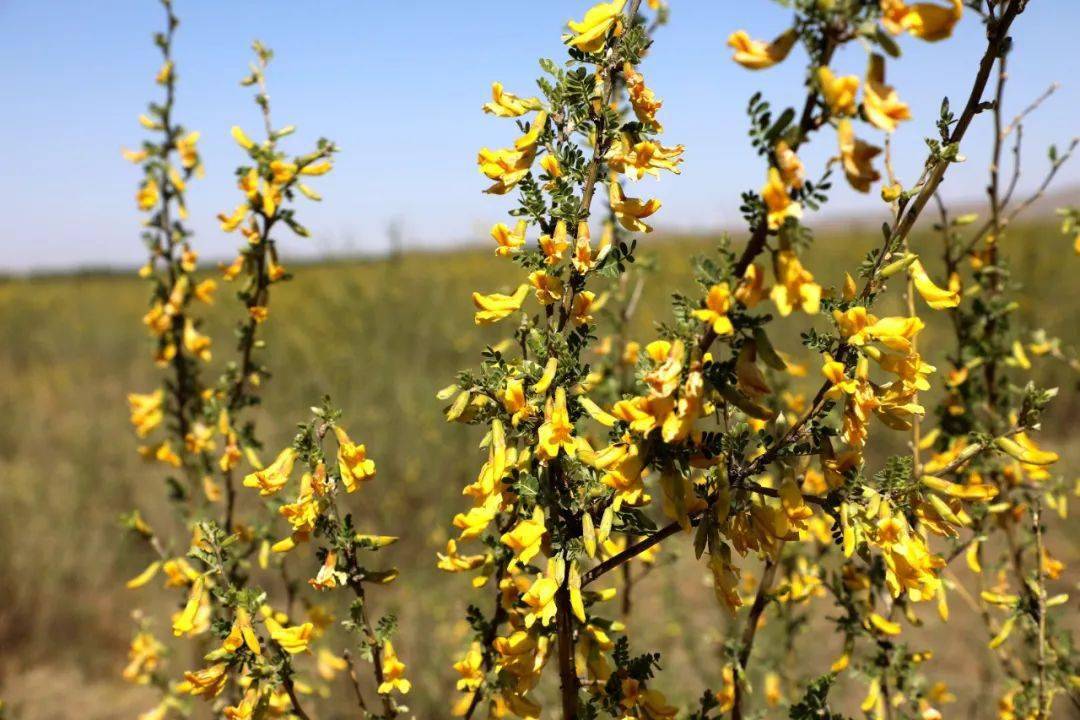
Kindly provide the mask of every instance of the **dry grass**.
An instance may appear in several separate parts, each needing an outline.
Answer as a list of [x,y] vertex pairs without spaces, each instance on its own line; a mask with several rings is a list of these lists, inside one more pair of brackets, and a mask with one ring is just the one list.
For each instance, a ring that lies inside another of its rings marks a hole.
[[[144,285],[131,277],[73,276],[0,282],[0,475],[0,695],[29,718],[130,716],[147,701],[141,690],[122,687],[117,680],[129,634],[128,614],[136,603],[158,611],[167,597],[154,591],[126,592],[121,583],[147,563],[146,550],[122,539],[116,523],[119,513],[137,506],[156,523],[169,524],[160,471],[140,464],[127,423],[124,393],[151,388],[157,381],[139,320],[144,308]],[[486,336],[472,331],[470,290],[494,291],[503,273],[489,252],[467,251],[442,255],[410,254],[393,261],[294,267],[299,278],[277,294],[268,327],[274,378],[267,386],[261,424],[271,450],[288,441],[294,423],[326,391],[344,408],[350,433],[366,442],[380,466],[378,482],[350,500],[362,528],[404,536],[388,557],[403,569],[402,579],[373,599],[380,608],[397,612],[403,631],[398,647],[416,687],[409,703],[421,718],[444,717],[451,677],[449,663],[468,633],[461,619],[467,602],[489,603],[488,593],[469,592],[466,580],[434,570],[434,553],[448,537],[450,516],[463,505],[459,489],[473,478],[478,462],[475,432],[444,424],[434,392],[474,359]],[[730,624],[712,600],[700,566],[685,557],[685,543],[667,542],[677,571],[650,574],[635,592],[635,615],[660,619],[631,640],[635,649],[658,647],[664,651],[668,694],[685,703],[718,678],[719,652]],[[1069,295],[1077,288],[1062,257],[1068,243],[1048,224],[1012,234],[1017,277],[1029,286],[1020,320],[1062,335],[1068,344],[1079,340]],[[936,662],[962,698],[955,716],[986,717],[984,634],[955,596],[955,616]],[[635,322],[642,337],[666,314],[666,293],[687,285],[689,256],[711,245],[700,238],[653,242],[661,270],[651,282]],[[822,237],[808,263],[823,284],[838,284],[842,268],[875,242],[875,231]],[[1064,388],[1047,435],[1064,440],[1071,421],[1080,415],[1074,379],[1061,368],[1045,368],[1042,376]],[[788,672],[800,676],[820,673],[835,655],[835,641],[811,634]],[[215,364],[229,355],[229,328],[236,310],[225,285],[211,319],[217,340]],[[1054,548],[1066,560],[1078,556],[1074,531]],[[1059,585],[1074,586],[1079,576],[1071,568]],[[943,329],[932,325],[927,334],[930,347]],[[1048,308],[1049,315],[1034,315],[1033,307]]]

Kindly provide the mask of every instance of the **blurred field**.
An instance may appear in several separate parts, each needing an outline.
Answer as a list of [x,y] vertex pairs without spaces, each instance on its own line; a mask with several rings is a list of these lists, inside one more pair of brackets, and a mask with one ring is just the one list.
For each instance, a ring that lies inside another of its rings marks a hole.
[[[0,281],[0,637],[0,695],[26,718],[128,718],[149,705],[152,694],[120,683],[133,606],[167,602],[156,590],[125,591],[122,583],[149,562],[147,551],[120,536],[118,514],[137,506],[153,521],[168,524],[159,469],[140,464],[127,420],[125,392],[149,389],[158,382],[140,319],[145,307],[145,286],[129,276],[77,275]],[[396,611],[403,631],[396,644],[415,686],[408,700],[418,718],[446,717],[453,680],[450,660],[464,645],[463,611],[470,601],[488,608],[490,593],[469,590],[467,579],[435,571],[433,554],[446,543],[451,515],[463,506],[460,488],[473,479],[479,463],[477,432],[444,423],[434,391],[452,381],[456,370],[472,365],[490,333],[473,331],[470,291],[505,289],[506,267],[486,249],[440,254],[408,253],[394,260],[289,267],[298,277],[278,290],[267,327],[274,378],[266,387],[261,428],[271,450],[289,441],[294,423],[326,392],[344,409],[349,433],[367,443],[380,467],[378,480],[350,499],[362,528],[404,536],[386,556],[404,570],[399,581],[373,597],[377,611]],[[632,640],[632,649],[664,651],[665,689],[673,700],[686,703],[718,681],[719,651],[730,623],[712,600],[700,567],[682,557],[678,571],[652,573],[635,589],[635,616],[659,619]],[[1028,327],[1043,327],[1072,346],[1080,340],[1076,318],[1077,262],[1067,241],[1049,221],[1014,231],[1008,240],[1017,278],[1027,286],[1019,318]],[[949,643],[938,643],[937,667],[961,698],[948,717],[990,718],[993,708],[982,684],[989,675],[983,632],[956,596]],[[667,314],[666,294],[689,285],[689,257],[713,244],[699,237],[644,241],[658,262],[635,321],[640,337]],[[876,229],[824,232],[807,262],[823,285],[838,285],[844,270],[878,241]],[[1080,453],[1067,445],[1080,410],[1074,379],[1065,368],[1039,365],[1044,381],[1063,387],[1045,436],[1075,464]],[[791,672],[799,676],[822,673],[835,656],[837,637],[805,638]],[[230,354],[235,305],[225,284],[212,314],[216,367]],[[1076,559],[1079,535],[1074,529],[1051,547],[1064,560]],[[943,337],[940,316],[925,334],[927,348]],[[665,545],[668,555],[686,556],[686,543],[676,538]],[[1074,588],[1080,576],[1072,567],[1058,584]],[[937,257],[930,240],[917,237],[915,247]],[[175,658],[174,673],[184,669],[185,658]]]

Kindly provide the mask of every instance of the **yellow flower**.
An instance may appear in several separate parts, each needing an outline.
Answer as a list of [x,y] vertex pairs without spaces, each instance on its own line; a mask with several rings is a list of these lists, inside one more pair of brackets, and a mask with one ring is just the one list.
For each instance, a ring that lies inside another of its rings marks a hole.
[[855,137],[853,126],[850,120],[845,118],[838,125],[838,136],[841,162],[846,177],[850,185],[859,192],[868,192],[872,183],[880,179],[880,174],[872,167],[872,161],[882,150]]
[[521,98],[511,93],[504,91],[502,83],[492,82],[492,101],[483,105],[483,112],[501,117],[518,117],[531,110],[537,110],[541,107],[538,98]]
[[318,675],[324,680],[328,682],[332,681],[338,673],[349,668],[349,663],[343,658],[337,656],[325,648],[321,648],[317,653],[316,668]]
[[877,613],[871,613],[869,616],[869,622],[873,627],[883,634],[893,636],[901,634],[902,628],[897,622],[890,621]]
[[516,427],[521,421],[535,414],[536,409],[528,403],[524,388],[524,381],[518,378],[509,378],[502,394],[502,403],[507,412],[512,413],[512,426]]
[[184,673],[185,681],[177,688],[182,691],[194,695],[206,695],[207,699],[215,697],[221,693],[228,680],[228,663],[221,662],[194,672],[188,671]]
[[483,147],[478,154],[478,164],[481,172],[489,178],[496,181],[486,192],[497,194],[504,194],[508,192],[529,172],[534,155],[511,149],[505,149],[491,150]]
[[516,141],[514,148],[493,150],[486,148],[479,150],[477,163],[481,172],[495,183],[484,192],[495,194],[504,194],[508,192],[529,173],[535,155],[540,134],[547,122],[547,114],[541,111],[533,121],[528,132]]
[[223,642],[222,647],[230,653],[235,652],[245,645],[254,655],[261,655],[261,647],[253,627],[248,611],[242,607],[237,607],[234,621],[229,634]]
[[256,305],[248,308],[249,317],[257,324],[260,324],[268,318],[269,314],[269,308],[262,306]]
[[519,521],[511,531],[502,534],[501,542],[509,547],[514,551],[516,559],[522,563],[528,563],[540,551],[543,538],[546,533],[544,510],[538,505],[534,509],[532,518]]
[[232,215],[227,215],[221,212],[217,215],[222,231],[229,233],[234,232],[243,222],[247,215],[248,207],[245,203],[237,206]]
[[767,705],[774,707],[778,706],[783,700],[783,695],[781,690],[780,679],[779,675],[773,671],[766,674],[764,682],[764,692]]
[[877,127],[887,132],[893,132],[900,121],[911,119],[911,114],[908,105],[900,101],[896,91],[890,86],[884,85],[884,57],[876,54],[871,56],[870,64],[864,90],[864,99],[863,106],[868,120]]
[[150,155],[146,150],[132,151],[134,150],[121,149],[122,158],[134,164],[142,163]]
[[272,617],[266,617],[263,622],[269,632],[271,638],[286,652],[290,654],[296,654],[308,651],[308,647],[314,625],[310,622],[306,622],[298,626],[284,627]]
[[145,437],[160,425],[164,416],[163,404],[164,400],[164,389],[160,389],[148,394],[129,393],[127,397],[130,411],[130,420],[135,429],[136,433],[139,437]]
[[739,30],[731,34],[728,38],[727,43],[735,52],[733,58],[739,64],[749,69],[757,70],[770,67],[784,60],[792,48],[798,37],[795,29],[789,29],[769,43],[752,39],[744,30]]
[[764,270],[754,262],[747,266],[742,280],[733,294],[734,298],[748,308],[752,308],[767,296],[767,290],[764,285]]
[[273,183],[280,186],[288,184],[296,175],[298,169],[296,164],[287,162],[280,160],[275,160],[270,163],[271,174]]
[[554,231],[551,235],[542,235],[539,239],[539,245],[545,256],[545,262],[549,265],[554,265],[559,263],[562,259],[565,252],[569,247],[568,232],[565,221],[559,220],[556,224]]
[[339,471],[347,492],[352,492],[356,490],[358,482],[370,480],[376,476],[376,469],[374,461],[366,457],[366,445],[353,443],[344,429],[335,426],[334,431],[338,441],[338,451],[337,458]]
[[318,590],[326,590],[335,588],[345,584],[347,580],[345,573],[337,570],[337,554],[333,551],[328,551],[324,560],[317,573],[316,577],[308,580],[309,585]]
[[921,297],[932,309],[945,309],[958,306],[960,302],[960,294],[958,290],[951,289],[947,290],[936,285],[930,278],[919,260],[915,260],[908,269],[914,285]]
[[214,294],[217,288],[217,283],[212,279],[206,279],[196,284],[192,292],[193,296],[197,299],[207,304],[214,304]]
[[485,673],[483,667],[483,655],[478,645],[474,643],[462,659],[453,665],[454,670],[461,676],[458,680],[456,686],[459,691],[476,691],[482,683]]
[[139,210],[150,211],[157,205],[160,197],[160,192],[158,184],[155,180],[151,178],[144,182],[136,194],[136,199]]
[[440,553],[436,553],[438,559],[437,568],[449,572],[462,572],[474,569],[484,564],[488,558],[484,555],[460,555],[457,550],[457,542],[453,539],[448,539],[445,554]]
[[243,483],[244,487],[258,488],[262,496],[272,495],[280,491],[288,482],[296,457],[295,451],[290,447],[282,450],[273,462],[265,468],[249,474],[244,478]]
[[477,325],[494,323],[507,317],[520,309],[529,289],[529,285],[521,284],[513,295],[508,295],[496,293],[488,295],[482,295],[474,291],[472,297],[473,301],[478,310],[475,314],[474,320]]
[[805,269],[793,251],[789,250],[781,250],[776,255],[774,261],[774,270],[777,284],[773,288],[770,294],[781,316],[787,317],[794,310],[802,310],[809,314],[816,314],[820,307],[821,287],[813,281],[813,275]]
[[495,495],[486,499],[483,503],[472,508],[466,513],[458,513],[453,519],[452,524],[461,531],[460,539],[465,540],[477,537],[483,532],[494,518],[501,504],[501,496]]
[[560,450],[565,451],[568,456],[574,457],[576,453],[576,441],[574,437],[574,426],[570,421],[566,406],[565,388],[559,387],[556,391],[554,399],[549,398],[545,410],[545,421],[538,430],[538,444],[536,450],[537,455],[541,458],[547,460],[553,459],[559,455]]
[[203,601],[205,578],[200,575],[195,580],[190,591],[188,600],[184,608],[175,618],[172,625],[173,634],[178,637],[191,634],[196,628],[198,614]]
[[404,677],[406,666],[400,661],[390,640],[386,640],[383,644],[382,649],[383,681],[376,690],[380,694],[387,694],[395,690],[405,695],[411,690],[411,682]]
[[250,150],[254,145],[253,141],[249,138],[239,126],[233,126],[230,131],[233,138],[240,146],[246,150]]
[[731,335],[735,331],[727,314],[731,306],[731,295],[728,284],[724,282],[711,286],[705,300],[706,307],[692,311],[694,317],[710,325],[714,333],[719,336]]
[[525,237],[527,224],[525,220],[519,220],[513,232],[506,224],[499,223],[494,226],[491,231],[491,236],[496,242],[498,246],[496,250],[496,254],[501,257],[506,257],[518,251],[525,243]]
[[333,166],[331,162],[327,160],[308,164],[299,169],[299,174],[307,176],[320,176],[326,174],[332,170]]
[[850,116],[856,114],[856,96],[859,85],[859,78],[854,75],[836,77],[828,67],[822,65],[817,72],[817,77],[821,90],[822,95],[832,114],[843,116]]
[[158,302],[143,316],[142,321],[154,335],[161,337],[172,328],[172,319],[166,311],[165,306]]
[[144,114],[138,116],[138,123],[147,130],[161,130],[163,125]]
[[183,337],[184,346],[191,353],[204,362],[209,362],[211,359],[211,339],[205,335],[196,330],[192,319],[187,319],[184,326]]
[[254,717],[255,711],[259,701],[259,694],[257,689],[249,689],[244,695],[239,704],[234,706],[226,706],[223,710],[223,714],[226,720],[250,720]]
[[787,186],[798,189],[803,186],[805,178],[805,167],[799,158],[786,142],[781,139],[774,148],[774,156],[783,181]]
[[639,121],[645,126],[658,132],[663,130],[656,118],[656,112],[661,108],[663,103],[657,98],[652,90],[646,86],[643,76],[635,70],[633,66],[628,62],[623,65],[623,74],[631,105]]
[[621,31],[621,20],[620,15],[626,0],[613,0],[612,2],[600,3],[590,8],[580,22],[571,20],[567,24],[573,35],[565,37],[567,44],[587,53],[592,53],[602,49],[609,32],[613,30],[617,36]]
[[199,159],[196,144],[200,137],[200,133],[196,131],[188,134],[176,140],[176,149],[180,157],[182,166],[186,169],[191,169],[197,165]]
[[882,24],[890,33],[897,34],[905,31],[915,37],[931,42],[938,41],[950,37],[963,12],[962,0],[948,0],[949,6],[943,6],[931,3],[916,3],[908,6],[901,0],[882,0],[883,17]]
[[159,667],[162,655],[166,648],[151,634],[147,632],[139,632],[132,640],[128,652],[129,662],[122,672],[123,680],[138,684],[147,684],[151,679],[152,673]]
[[522,602],[528,607],[524,617],[525,627],[530,629],[539,620],[544,627],[550,625],[555,616],[557,608],[555,598],[558,587],[557,581],[549,574],[537,578],[526,592],[521,597]]
[[802,206],[791,198],[780,171],[775,167],[770,167],[767,182],[760,191],[768,212],[767,217],[768,227],[773,230],[778,229],[788,217],[801,218],[802,214]]
[[561,177],[563,174],[562,169],[557,157],[551,154],[546,154],[540,159],[540,164],[542,168],[552,180]]
[[683,162],[682,157],[684,146],[667,147],[651,140],[642,140],[632,145],[623,137],[613,143],[607,157],[609,166],[614,170],[636,180],[641,180],[647,173],[655,177],[660,177],[660,170],[667,170],[675,174],[680,174],[679,164]]
[[550,305],[560,300],[562,297],[564,289],[562,281],[556,276],[549,274],[542,270],[532,272],[528,277],[529,283],[534,289],[537,301],[544,305]]
[[590,314],[596,301],[595,294],[591,291],[586,290],[577,294],[574,298],[571,311],[571,320],[577,326],[585,325],[591,322],[594,318]]
[[639,199],[625,197],[620,184],[617,180],[611,179],[609,186],[609,200],[611,208],[620,224],[626,229],[635,232],[651,232],[653,228],[642,220],[658,211],[661,205],[660,201],[654,198],[644,202]]

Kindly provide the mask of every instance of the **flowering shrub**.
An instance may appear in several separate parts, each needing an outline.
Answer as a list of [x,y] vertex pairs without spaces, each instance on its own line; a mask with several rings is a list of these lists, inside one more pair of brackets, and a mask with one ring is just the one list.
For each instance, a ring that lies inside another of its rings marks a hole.
[[[295,128],[274,129],[265,75],[273,53],[259,42],[254,43],[255,61],[241,84],[254,87],[264,121],[265,139],[257,143],[237,126],[231,134],[248,158],[235,172],[243,199],[233,212],[218,215],[224,232],[240,231],[246,242],[234,261],[222,269],[222,280],[235,284],[244,315],[237,323],[235,354],[214,386],[204,383],[201,370],[212,360],[212,339],[201,331],[198,307],[215,301],[216,280],[196,280],[196,255],[183,221],[187,214],[184,198],[185,184],[203,173],[195,133],[187,133],[174,121],[175,68],[171,52],[178,23],[170,0],[161,0],[167,16],[167,30],[154,38],[165,59],[155,81],[165,90],[164,104],[152,104],[140,124],[159,135],[125,157],[142,166],[145,176],[137,194],[138,208],[147,214],[145,238],[150,258],[139,274],[152,284],[150,307],[144,321],[155,340],[155,361],[166,371],[160,389],[130,395],[131,421],[139,438],[161,438],[139,450],[145,458],[180,472],[166,479],[177,517],[175,532],[166,533],[134,511],[125,521],[156,557],[127,587],[139,589],[163,573],[165,587],[176,589],[178,609],[170,619],[173,636],[192,639],[203,664],[176,676],[166,666],[166,656],[177,653],[155,636],[156,619],[136,614],[138,624],[123,677],[134,683],[155,685],[161,692],[160,703],[140,717],[148,720],[192,713],[189,698],[200,697],[212,705],[214,714],[235,720],[271,716],[309,717],[302,696],[326,694],[325,685],[347,670],[362,711],[390,719],[400,712],[394,697],[411,689],[390,638],[396,623],[391,615],[374,621],[367,599],[368,586],[393,582],[397,570],[368,568],[364,556],[394,542],[396,537],[361,533],[345,507],[345,497],[376,477],[376,464],[340,424],[340,413],[326,400],[270,464],[262,463],[254,422],[246,417],[270,373],[261,359],[266,345],[259,332],[269,317],[271,288],[291,278],[279,259],[276,232],[284,228],[304,238],[308,235],[292,206],[298,195],[321,200],[307,182],[330,171],[336,146],[323,139],[307,154],[291,157],[278,146]],[[360,656],[371,663],[378,701],[365,699],[350,651],[336,652],[327,630],[334,620],[333,604],[313,597],[338,590],[352,595],[343,625],[355,635]],[[309,548],[319,565],[305,584],[290,575],[289,554]],[[247,518],[238,513],[239,484],[261,499],[260,507]],[[297,463],[302,466],[298,485],[292,481]],[[324,446],[332,433],[334,453]],[[276,525],[288,523],[284,538]]]
[[[1055,393],[1023,378],[1035,355],[1080,365],[1044,332],[1015,329],[1006,253],[1009,223],[1040,195],[1076,147],[1050,153],[1050,172],[1034,196],[1014,203],[1022,122],[1040,101],[1006,125],[1002,111],[1011,29],[1026,1],[906,3],[901,0],[793,0],[791,26],[767,42],[737,30],[727,39],[736,64],[765,71],[801,47],[807,58],[804,95],[795,102],[749,98],[750,142],[763,162],[761,189],[742,194],[746,241],[725,240],[695,264],[696,292],[676,295],[654,338],[633,339],[630,327],[648,270],[637,249],[662,205],[648,190],[649,179],[679,172],[686,149],[663,136],[663,104],[639,68],[669,12],[661,0],[611,0],[567,24],[564,63],[543,59],[535,98],[494,84],[482,111],[517,128],[512,137],[477,154],[487,193],[517,197],[509,218],[490,229],[496,252],[511,274],[472,294],[476,324],[509,328],[505,337],[439,394],[448,421],[482,427],[482,463],[437,566],[450,573],[468,573],[487,599],[468,607],[470,640],[448,674],[458,690],[447,711],[459,717],[705,719],[785,712],[795,719],[842,718],[828,696],[841,674],[866,686],[860,712],[872,718],[940,718],[953,696],[933,675],[932,649],[909,645],[906,627],[948,620],[950,594],[976,607],[1007,680],[998,700],[999,718],[1049,718],[1058,697],[1077,704],[1078,657],[1056,618],[1068,597],[1046,590],[1063,569],[1047,541],[1046,510],[1065,515],[1069,487],[1054,469],[1058,454],[1039,446],[1040,415]],[[307,236],[293,202],[320,197],[306,182],[331,170],[336,147],[326,140],[296,158],[278,148],[293,128],[274,129],[265,80],[272,53],[258,42],[248,78],[265,121],[263,141],[231,131],[247,158],[237,172],[241,204],[220,216],[222,231],[242,233],[245,247],[222,272],[243,306],[235,355],[214,385],[202,379],[214,347],[200,320],[201,305],[215,301],[216,280],[199,278],[186,218],[185,186],[203,173],[196,141],[173,118],[176,75],[171,53],[177,22],[169,0],[163,0],[168,25],[155,39],[165,58],[157,77],[166,97],[139,120],[156,137],[126,156],[145,170],[137,195],[150,259],[140,272],[153,286],[145,319],[165,379],[156,391],[130,395],[131,417],[147,460],[171,468],[167,486],[177,512],[169,533],[134,512],[125,521],[156,557],[128,587],[146,586],[160,572],[177,595],[172,633],[194,641],[201,663],[174,675],[152,618],[140,616],[124,678],[161,688],[161,701],[145,718],[190,714],[192,695],[208,700],[215,717],[309,716],[333,678],[346,670],[361,717],[408,715],[406,667],[393,648],[394,617],[374,618],[367,592],[397,577],[362,560],[396,538],[360,533],[346,498],[375,477],[375,464],[341,425],[340,412],[326,399],[273,461],[264,465],[251,411],[269,374],[263,360],[271,289],[290,278],[279,259],[276,229]],[[741,629],[722,646],[723,668],[693,704],[665,695],[660,654],[632,648],[634,582],[662,568],[658,553],[682,542],[705,565],[718,603]],[[947,41],[966,13],[985,25],[985,47],[960,113],[944,100],[919,178],[904,183],[893,171],[891,137],[913,119],[911,110],[885,78],[902,34],[927,42]],[[879,245],[835,287],[824,287],[804,261],[815,237],[803,220],[828,202],[838,170],[854,192],[878,191],[888,214]],[[953,215],[936,194],[974,121],[994,124],[987,216]],[[811,623],[831,625],[844,647],[829,667],[796,673],[789,662],[797,638]],[[324,592],[352,594],[345,622],[375,682],[360,682],[350,651],[335,651],[330,604],[310,599]],[[921,311],[949,316],[955,348],[920,347]],[[938,207],[938,253],[913,244],[912,230],[932,199]],[[867,51],[865,75],[844,75],[832,65],[839,49],[856,43]],[[836,154],[820,168],[807,168],[799,156],[810,142],[835,133]],[[754,640],[771,615],[784,627],[784,644],[766,647]],[[906,311],[891,316],[880,309],[889,295],[902,295]],[[292,578],[289,559],[307,558],[307,584]],[[1003,181],[1001,155],[1012,137],[1015,166]],[[893,437],[907,443],[908,451],[879,460]],[[821,377],[814,393],[799,390],[812,366]],[[1076,234],[1076,210],[1065,209],[1062,232]],[[962,556],[973,576],[961,580],[950,565]],[[942,399],[928,414],[923,398],[936,387]]]
[[[947,222],[945,282],[938,282],[908,241],[912,228],[941,183],[976,115],[991,109],[1000,135],[1001,93],[987,106],[982,98],[994,67],[1002,78],[1010,46],[1007,32],[1025,3],[996,3],[973,9],[986,26],[987,45],[968,100],[958,117],[945,100],[921,177],[906,187],[893,175],[888,137],[913,115],[886,78],[886,56],[900,56],[894,36],[904,33],[929,42],[947,39],[963,14],[963,5],[795,1],[793,25],[768,43],[735,31],[728,40],[737,63],[754,71],[774,66],[800,44],[808,55],[805,101],[777,112],[759,92],[748,102],[752,143],[766,164],[764,187],[742,195],[749,239],[738,253],[729,241],[698,263],[699,297],[676,296],[672,320],[643,346],[620,338],[614,359],[592,364],[597,314],[613,283],[625,289],[640,235],[661,206],[637,181],[679,169],[685,148],[661,140],[660,102],[638,69],[656,26],[633,1],[596,4],[568,28],[566,66],[544,59],[539,98],[518,97],[496,83],[485,113],[517,120],[521,135],[509,148],[480,151],[478,162],[495,195],[517,190],[516,225],[495,225],[496,252],[522,268],[511,292],[473,293],[477,324],[511,324],[510,339],[485,351],[481,364],[443,392],[448,420],[485,426],[486,461],[465,492],[472,506],[452,519],[460,534],[438,558],[441,569],[474,573],[474,587],[493,587],[492,610],[469,609],[475,640],[458,663],[460,699],[454,712],[471,718],[484,703],[495,716],[541,717],[541,676],[549,658],[558,666],[561,717],[666,718],[678,715],[663,693],[657,653],[632,654],[627,625],[603,614],[618,589],[593,585],[614,569],[652,560],[660,542],[682,534],[707,562],[718,602],[732,614],[747,608],[742,635],[727,647],[729,662],[692,717],[747,716],[755,632],[772,602],[790,619],[830,595],[845,650],[829,671],[803,687],[770,671],[762,681],[765,706],[788,705],[792,718],[831,717],[827,691],[839,672],[852,672],[869,686],[861,711],[875,717],[938,717],[950,693],[918,671],[929,655],[897,640],[919,603],[933,602],[945,621],[949,588],[968,593],[944,574],[949,559],[966,553],[972,568],[991,528],[1009,536],[1012,578],[979,598],[1011,613],[990,644],[998,649],[1016,621],[1026,626],[1038,656],[1012,674],[1002,717],[1047,717],[1055,694],[1070,691],[1076,661],[1067,640],[1054,641],[1047,610],[1066,600],[1046,597],[1040,497],[1064,507],[1062,482],[1048,471],[1058,456],[1035,445],[1040,412],[1053,393],[1003,377],[1011,338],[998,248],[1005,225],[994,157],[990,222],[964,242]],[[879,184],[881,149],[859,135],[885,132],[883,200],[891,213],[881,244],[839,288],[822,288],[800,257],[813,238],[802,217],[827,202],[835,165],[856,192]],[[959,341],[938,426],[926,433],[921,398],[937,371],[919,351],[919,304],[952,315]],[[795,314],[808,316],[801,344],[820,357],[824,382],[810,399],[788,388],[807,369],[770,337],[772,320]],[[865,458],[870,439],[884,432],[908,433],[912,450],[874,469]],[[836,132],[839,153],[812,177],[797,153],[824,131]],[[840,75],[829,66],[838,48],[857,40],[868,50],[866,76]],[[907,314],[880,317],[871,310],[897,284],[907,299]],[[745,597],[746,561],[752,555],[764,560],[755,592]],[[970,257],[975,277],[961,278],[959,264]],[[653,495],[669,522],[656,526]],[[592,228],[604,219],[599,242],[593,245]],[[983,381],[968,379],[975,367],[983,368]]]

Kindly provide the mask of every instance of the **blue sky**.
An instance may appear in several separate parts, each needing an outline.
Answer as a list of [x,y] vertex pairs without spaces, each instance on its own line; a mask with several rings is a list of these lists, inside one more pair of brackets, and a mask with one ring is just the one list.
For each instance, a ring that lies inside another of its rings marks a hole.
[[[314,237],[289,241],[289,255],[385,251],[389,225],[399,225],[407,246],[448,246],[481,240],[510,202],[481,194],[485,182],[475,168],[476,149],[504,145],[516,135],[512,124],[480,113],[493,79],[521,94],[533,94],[537,57],[563,58],[559,35],[566,20],[583,15],[589,0],[471,0],[455,3],[414,0],[390,3],[322,0],[308,2],[175,0],[182,22],[174,48],[180,78],[177,114],[188,129],[200,129],[208,176],[194,186],[189,200],[198,248],[206,258],[230,256],[236,239],[219,231],[213,215],[236,204],[232,169],[242,158],[227,132],[233,123],[257,130],[257,109],[237,82],[247,69],[250,41],[258,36],[278,54],[269,75],[276,125],[297,124],[290,148],[301,152],[318,136],[332,137],[343,149],[336,171],[318,182],[326,201],[301,208]],[[0,154],[7,168],[0,176],[5,228],[0,270],[50,269],[90,265],[136,265],[142,255],[133,195],[139,172],[119,157],[121,146],[137,147],[143,134],[135,119],[156,92],[152,78],[159,61],[149,36],[161,26],[162,12],[153,0],[0,0]],[[762,169],[745,142],[745,101],[758,86],[778,105],[798,100],[801,52],[774,69],[753,73],[732,64],[724,42],[729,32],[743,27],[756,37],[771,37],[785,27],[789,12],[766,0],[673,0],[672,23],[659,33],[654,51],[642,70],[665,104],[661,112],[668,142],[686,144],[684,174],[646,183],[643,192],[663,199],[657,226],[669,230],[709,228],[736,224],[739,191],[762,184]],[[1030,188],[1041,177],[1048,143],[1064,144],[1079,131],[1080,83],[1064,60],[1075,48],[1080,6],[1075,0],[1035,0],[1017,23],[1009,112],[1017,111],[1056,79],[1064,86],[1024,130],[1029,163],[1020,187]],[[889,80],[914,109],[915,121],[903,125],[896,138],[897,169],[903,179],[914,180],[942,94],[963,102],[982,43],[981,25],[969,14],[950,42],[931,44],[902,37],[905,58],[890,65]],[[979,120],[967,146],[970,167],[951,170],[944,193],[951,198],[977,198],[984,185],[986,119]],[[835,215],[874,210],[874,200],[837,185],[830,211]],[[855,45],[833,63],[839,72],[863,74],[865,54]],[[834,151],[832,139],[821,136],[805,158],[812,169]],[[1080,183],[1080,162],[1063,169],[1059,189]]]

